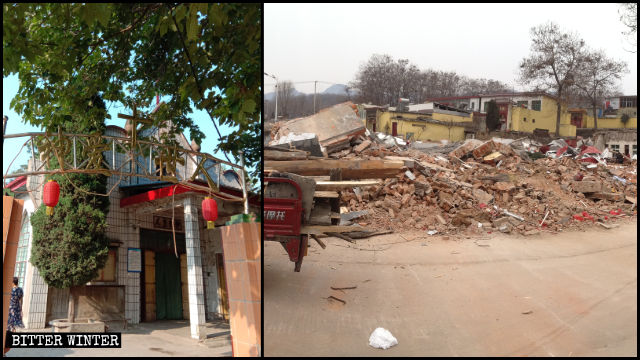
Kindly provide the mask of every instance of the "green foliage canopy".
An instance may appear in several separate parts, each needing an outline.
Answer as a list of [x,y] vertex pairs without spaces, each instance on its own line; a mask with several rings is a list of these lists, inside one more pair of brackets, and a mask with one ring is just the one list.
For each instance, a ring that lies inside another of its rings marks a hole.
[[[46,208],[43,203],[31,217],[33,232],[33,243],[30,261],[36,267],[47,284],[59,288],[67,288],[83,285],[97,277],[99,271],[107,262],[109,241],[106,235],[106,217],[109,206],[109,197],[96,195],[88,193],[106,194],[107,177],[103,175],[74,174],[54,175],[49,178],[56,181],[60,186],[60,198],[52,216],[46,216]],[[79,122],[69,121],[61,124],[62,130],[68,132],[84,132],[105,131],[104,123],[89,127]],[[51,160],[52,168],[60,168],[55,158]],[[66,160],[71,161],[72,154],[68,154]],[[80,161],[85,160],[81,154]]]
[[155,94],[171,95],[171,100],[157,112],[154,125],[161,126],[161,122],[172,120],[175,127],[172,131],[181,132],[188,128],[192,138],[199,143],[204,136],[196,121],[188,117],[193,107],[207,112],[214,123],[230,125],[235,131],[223,137],[217,149],[237,154],[237,150],[244,150],[248,165],[257,169],[253,175],[258,177],[261,142],[261,128],[254,125],[261,121],[259,102],[261,98],[261,4],[189,4],[145,3],[101,4],[95,3],[73,4],[53,3],[49,4],[5,3],[3,7],[3,76],[18,73],[20,88],[10,106],[29,123],[55,131],[59,125],[72,119],[94,127],[108,116],[106,110],[98,107],[85,111],[92,101],[85,94],[96,94],[105,101],[120,102],[129,108],[149,106]]

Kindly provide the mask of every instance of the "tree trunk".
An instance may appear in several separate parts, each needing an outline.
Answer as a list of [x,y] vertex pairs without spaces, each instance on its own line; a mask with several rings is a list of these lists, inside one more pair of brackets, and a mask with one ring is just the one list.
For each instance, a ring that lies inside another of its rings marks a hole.
[[68,322],[71,323],[75,322],[76,312],[77,296],[76,287],[70,287],[69,292],[69,299],[68,318]]
[[559,132],[560,128],[561,110],[561,104],[560,100],[558,100],[557,106],[557,110],[556,129],[556,136],[560,136]]
[[594,104],[593,107],[594,124],[594,129],[595,129],[599,128],[597,126],[597,111],[596,104]]

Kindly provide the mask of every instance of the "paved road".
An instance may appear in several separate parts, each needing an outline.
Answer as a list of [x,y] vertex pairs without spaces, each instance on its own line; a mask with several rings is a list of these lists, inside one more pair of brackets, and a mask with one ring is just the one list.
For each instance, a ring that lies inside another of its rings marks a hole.
[[[175,321],[161,321],[131,325],[129,330],[122,332],[122,348],[118,349],[25,349],[12,349],[7,353],[7,357],[130,357],[208,357],[231,356],[231,343],[227,340],[228,326],[220,321],[207,323],[207,333],[211,335],[208,339],[203,342],[191,338],[188,320],[177,320]],[[50,331],[44,329],[40,332]]]
[[[615,229],[524,237],[509,237],[501,235],[488,239],[443,240],[414,233],[386,235],[358,242],[359,249],[345,248],[349,243],[329,237],[327,249],[323,250],[313,243],[299,273],[295,273],[280,244],[268,242],[265,246],[264,301],[264,355],[269,356],[617,356],[637,356],[637,223],[633,220]],[[387,351],[368,347],[369,336],[376,327],[386,327],[400,343]],[[331,287],[358,287],[351,290],[331,290]],[[346,304],[326,298],[330,296],[345,300]]]

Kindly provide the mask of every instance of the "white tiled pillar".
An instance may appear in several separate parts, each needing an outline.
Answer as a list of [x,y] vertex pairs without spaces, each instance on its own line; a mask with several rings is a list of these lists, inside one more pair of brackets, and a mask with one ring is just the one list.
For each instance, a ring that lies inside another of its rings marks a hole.
[[117,280],[119,285],[125,285],[125,317],[131,324],[138,324],[140,321],[140,273],[127,271],[128,252],[128,248],[139,248],[140,243],[138,229],[132,226],[127,219],[135,213],[127,209],[120,209],[118,205],[119,199],[111,199],[112,205],[109,215],[110,217],[108,222],[114,238],[122,239],[123,245],[118,248]]
[[46,327],[46,318],[48,287],[40,275],[38,270],[34,266],[29,263],[28,265],[27,274],[28,279],[26,281],[29,285],[29,294],[25,294],[25,303],[22,312],[26,314],[24,324],[27,329],[41,329]]
[[205,309],[204,290],[202,272],[202,266],[200,242],[200,234],[198,216],[198,212],[195,199],[191,197],[184,198],[184,212],[185,234],[187,258],[188,284],[189,305],[191,337],[197,339],[203,340],[206,336],[205,326]]
[[216,264],[216,249],[214,241],[221,238],[220,229],[218,228],[212,230],[206,231],[201,238],[205,241],[202,247],[203,251],[202,258],[206,294],[205,298],[206,302],[206,318],[209,320],[213,320],[218,313],[219,315],[218,306],[219,306],[218,295],[219,288]]
[[[23,311],[25,318],[24,324],[27,329],[38,329],[45,328],[47,305],[48,286],[40,275],[38,269],[29,262],[27,266],[25,290],[29,292],[24,298]],[[36,176],[28,176],[27,189],[32,200],[35,210],[41,205],[43,185],[45,177],[43,174]],[[29,170],[33,171],[41,165],[41,160],[30,158],[29,161]],[[30,236],[28,250],[29,258],[32,250],[33,240],[33,230],[30,225]]]
[[[127,223],[127,225],[123,228],[125,236],[125,243],[128,246],[121,247],[121,253],[124,253],[122,265],[122,272],[125,276],[126,281],[125,286],[126,291],[125,300],[126,302],[125,307],[126,317],[132,323],[137,325],[140,321],[140,273],[134,272],[127,272],[127,252],[129,247],[134,248],[139,248],[140,244],[139,229],[134,227]],[[134,216],[130,210],[127,216]]]

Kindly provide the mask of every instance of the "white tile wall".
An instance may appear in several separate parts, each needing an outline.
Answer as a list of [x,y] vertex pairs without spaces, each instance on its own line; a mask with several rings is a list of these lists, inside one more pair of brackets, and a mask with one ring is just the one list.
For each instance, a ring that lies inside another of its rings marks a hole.
[[[206,237],[204,232],[199,230],[205,225],[198,216],[199,202],[194,198],[188,197],[183,201],[184,207],[190,311],[192,337],[198,338],[203,331],[205,320],[205,306],[210,307],[209,312],[218,312],[218,282],[215,264],[215,253],[221,253],[221,246],[214,244],[206,251],[207,241],[200,242],[200,236]],[[125,316],[132,323],[140,323],[140,273],[127,273],[127,247],[140,248],[139,227],[153,228],[151,212],[138,216],[134,208],[120,208],[121,194],[117,186],[137,183],[135,179],[121,178],[112,175],[108,180],[107,191],[113,189],[109,196],[110,204],[107,220],[107,236],[111,239],[121,241],[117,261],[117,284],[125,286]],[[27,328],[45,328],[48,287],[34,267],[29,280],[31,284],[28,296],[29,302],[25,309],[29,311],[25,317]],[[29,190],[35,206],[40,206],[44,176],[31,176],[29,180]],[[206,270],[211,275],[207,280],[207,304],[205,304],[203,266],[204,261]],[[126,154],[116,153],[116,167],[119,167],[126,158]],[[110,165],[112,161],[111,151],[106,151],[105,159]],[[190,161],[187,173],[191,173],[195,167]],[[180,218],[182,209],[176,208],[176,216]],[[184,172],[183,166],[179,166],[179,171]],[[35,165],[41,163],[37,159]]]
[[216,253],[222,253],[220,228],[218,227],[212,230],[204,230],[201,239],[203,240],[202,247],[203,252],[202,255],[203,270],[205,285],[206,296],[205,297],[206,302],[207,320],[211,320],[221,317],[221,309],[219,309],[219,284],[216,263]]
[[201,260],[200,233],[200,223],[198,217],[198,212],[195,199],[190,196],[184,199],[185,234],[187,257],[187,269],[190,319],[191,337],[197,339],[204,338],[205,311],[204,294]]
[[[24,324],[27,329],[45,328],[46,306],[48,287],[35,267],[29,262],[27,266],[27,276],[29,277],[26,282],[30,284],[25,290],[29,294],[25,294],[25,306],[24,310],[25,320]],[[36,176],[29,176],[27,184],[27,190],[31,191],[30,196],[36,210],[41,205],[42,199],[42,190],[45,178],[43,174]],[[41,164],[40,159],[29,159],[29,170],[37,169]],[[29,246],[28,250],[30,258],[32,244],[32,236],[29,241]]]

